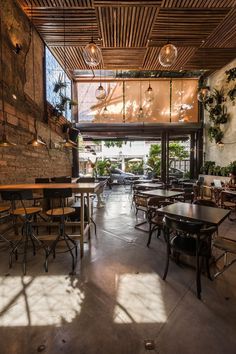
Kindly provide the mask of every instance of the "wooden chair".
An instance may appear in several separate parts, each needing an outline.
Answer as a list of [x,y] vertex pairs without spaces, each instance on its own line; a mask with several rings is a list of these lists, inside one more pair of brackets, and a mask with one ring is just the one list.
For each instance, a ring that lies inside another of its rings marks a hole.
[[[214,274],[214,278],[216,278],[229,268],[232,265],[236,262],[236,241],[225,237],[217,237],[213,242],[213,247],[223,252],[215,259],[216,264],[221,258],[224,258],[224,263],[222,268]],[[229,261],[228,259],[228,255],[232,255],[235,257]]]
[[163,213],[158,212],[158,210],[157,209],[168,205],[173,204],[173,202],[164,200],[165,199],[158,198],[156,203],[156,207],[151,209],[149,213],[149,235],[147,245],[148,248],[151,242],[152,236],[152,235],[156,230],[157,232],[157,237],[160,237],[161,233],[161,232],[163,229],[163,220],[164,216]]
[[166,263],[163,278],[165,280],[168,272],[170,255],[172,250],[178,254],[185,254],[196,258],[196,277],[197,297],[201,300],[201,274],[202,262],[200,262],[200,258],[205,259],[206,268],[209,279],[211,279],[210,271],[209,266],[209,262],[211,255],[211,236],[215,231],[215,227],[210,227],[206,229],[202,229],[203,224],[198,222],[191,222],[180,220],[175,219],[165,215],[164,222],[164,233],[166,241],[167,247]]

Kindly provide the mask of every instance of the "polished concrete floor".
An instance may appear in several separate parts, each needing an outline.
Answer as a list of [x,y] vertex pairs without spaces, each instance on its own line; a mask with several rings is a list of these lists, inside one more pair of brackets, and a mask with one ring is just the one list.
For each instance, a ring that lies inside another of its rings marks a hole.
[[[171,261],[167,281],[162,280],[165,256],[165,245],[163,239],[154,237],[150,248],[146,247],[147,233],[134,229],[135,217],[131,205],[129,190],[121,186],[105,192],[106,206],[95,210],[95,219],[98,226],[98,238],[91,234],[91,243],[85,244],[85,255],[82,261],[78,261],[75,275],[69,275],[71,262],[69,254],[58,254],[55,260],[51,259],[49,265],[49,274],[45,273],[43,267],[43,254],[40,250],[35,257],[29,256],[27,275],[23,277],[20,261],[15,263],[9,271],[7,249],[1,245],[0,270],[0,354],[31,354],[39,352],[54,354],[62,353],[77,354],[139,354],[143,353],[176,354],[236,354],[236,264],[216,280],[212,282],[203,275],[202,280],[203,292],[201,301],[195,296],[195,271],[190,267],[177,265]],[[221,225],[219,233],[236,239],[236,224],[227,220]],[[146,342],[150,342],[149,350]]]

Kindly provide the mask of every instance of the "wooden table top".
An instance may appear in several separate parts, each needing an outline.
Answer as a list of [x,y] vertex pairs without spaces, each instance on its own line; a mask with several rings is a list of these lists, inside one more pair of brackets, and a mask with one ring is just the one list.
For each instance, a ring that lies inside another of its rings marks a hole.
[[136,186],[141,187],[150,188],[154,188],[158,189],[156,188],[161,187],[164,185],[161,183],[141,183]]
[[183,192],[177,191],[173,191],[162,189],[155,189],[153,190],[147,191],[143,191],[142,194],[149,196],[155,196],[169,198],[183,195],[185,193]]
[[97,191],[100,185],[100,183],[31,183],[28,183],[24,184],[20,184],[4,185],[0,185],[0,191],[3,190],[26,190],[24,189],[33,190],[54,189],[63,189],[70,188],[74,191],[76,192],[89,193],[93,193]]
[[158,211],[163,212],[163,213],[174,217],[183,218],[188,220],[201,222],[209,224],[216,226],[220,225],[230,213],[230,210],[205,206],[179,202],[158,209]]
[[228,194],[232,195],[236,195],[236,191],[234,190],[222,190],[222,192]]

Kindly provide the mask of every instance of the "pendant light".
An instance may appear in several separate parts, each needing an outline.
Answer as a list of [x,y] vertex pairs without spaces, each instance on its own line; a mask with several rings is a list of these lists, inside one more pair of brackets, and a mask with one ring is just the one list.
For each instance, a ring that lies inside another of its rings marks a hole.
[[0,28],[1,42],[1,46],[0,50],[1,54],[1,91],[2,107],[3,121],[2,126],[3,124],[3,129],[2,136],[0,140],[0,147],[8,147],[15,146],[16,144],[11,142],[7,139],[6,132],[6,125],[7,121],[6,114],[4,110],[4,93],[3,74],[3,32],[3,25],[2,16],[0,16]]
[[173,65],[177,58],[178,52],[176,47],[172,44],[168,42],[167,43],[167,44],[162,47],[159,54],[159,60],[160,64],[164,67],[169,67],[172,65]]
[[[31,25],[30,31],[31,29],[32,48],[32,65],[33,71],[33,94],[34,102],[36,101],[35,94],[35,65],[34,61],[35,57],[34,48],[34,34],[32,22],[32,10],[33,12],[32,5],[32,0],[31,3],[31,20],[30,27]],[[34,119],[34,127],[35,131],[33,139],[28,142],[27,145],[30,145],[34,147],[42,147],[46,145],[46,143],[41,140],[38,136],[37,125],[36,119]]]
[[101,69],[100,72],[100,84],[96,90],[95,95],[98,100],[104,100],[106,97],[106,92],[104,88],[101,83]]
[[154,97],[154,92],[150,84],[150,79],[149,81],[149,86],[147,90],[145,92],[145,97],[147,101],[148,103],[149,101],[149,103],[153,101]]
[[140,82],[140,102],[139,111],[138,115],[139,119],[143,119],[144,118],[144,114],[142,104],[142,97],[141,84],[141,80]]
[[211,94],[209,86],[208,86],[204,84],[203,84],[199,87],[197,97],[198,101],[203,103],[207,101],[210,98]]
[[102,61],[102,55],[101,50],[95,43],[93,39],[93,26],[92,28],[92,37],[90,43],[86,45],[84,49],[83,50],[83,57],[85,61],[86,64],[91,67],[95,67],[99,65]]
[[46,145],[46,143],[41,140],[38,135],[37,127],[36,123],[37,125],[36,118],[34,121],[34,125],[35,131],[34,138],[26,144],[29,145],[30,145],[34,147],[41,147]]

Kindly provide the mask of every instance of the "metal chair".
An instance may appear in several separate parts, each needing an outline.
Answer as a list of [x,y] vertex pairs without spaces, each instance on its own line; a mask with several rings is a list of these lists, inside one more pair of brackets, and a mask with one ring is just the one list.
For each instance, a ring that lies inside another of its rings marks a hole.
[[[50,200],[52,204],[50,209],[46,211],[46,215],[53,219],[59,219],[59,232],[48,251],[46,255],[45,262],[45,271],[48,272],[48,258],[52,252],[54,259],[56,255],[56,247],[60,241],[64,241],[67,248],[67,250],[61,252],[69,252],[71,256],[72,260],[72,273],[75,268],[75,261],[77,258],[77,245],[75,241],[65,232],[65,221],[66,217],[67,217],[75,212],[75,209],[70,207],[65,206],[65,199],[72,196],[72,191],[70,188],[62,189],[48,189],[44,189],[44,197]],[[55,199],[59,201],[59,206],[54,208],[54,203]],[[73,249],[75,249],[75,256],[73,253]]]
[[149,235],[147,245],[148,248],[151,242],[152,236],[152,235],[156,230],[157,232],[157,237],[159,238],[161,234],[161,231],[163,231],[163,220],[164,216],[163,213],[158,212],[158,210],[157,209],[174,203],[171,201],[167,201],[161,198],[158,198],[156,202],[156,205],[154,209],[151,205],[148,215],[149,215]]
[[[1,194],[3,200],[7,200],[11,202],[11,208],[10,213],[13,217],[13,221],[14,219],[19,218],[23,221],[22,228],[21,238],[13,245],[10,251],[9,258],[9,267],[12,268],[12,256],[14,253],[17,259],[18,249],[23,245],[23,261],[22,263],[24,276],[26,273],[27,254],[28,246],[28,242],[30,241],[32,245],[33,249],[33,254],[36,254],[35,242],[37,242],[39,246],[43,246],[46,252],[46,249],[41,241],[36,237],[34,233],[32,224],[34,220],[35,215],[39,214],[43,210],[39,207],[34,207],[36,206],[31,207],[25,206],[24,201],[29,200],[33,200],[33,194],[31,190],[16,190],[14,191],[2,191]],[[21,207],[16,208],[16,203],[19,200]]]
[[178,254],[185,254],[196,258],[196,277],[197,297],[201,300],[201,276],[202,260],[200,263],[200,257],[205,260],[207,274],[209,279],[211,279],[209,264],[209,262],[211,255],[211,236],[215,231],[215,227],[210,227],[203,230],[203,224],[199,222],[191,222],[180,220],[175,219],[165,215],[164,222],[164,233],[166,241],[167,247],[166,263],[163,278],[165,280],[168,272],[170,255],[172,250]]

